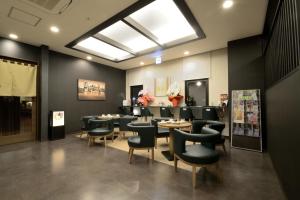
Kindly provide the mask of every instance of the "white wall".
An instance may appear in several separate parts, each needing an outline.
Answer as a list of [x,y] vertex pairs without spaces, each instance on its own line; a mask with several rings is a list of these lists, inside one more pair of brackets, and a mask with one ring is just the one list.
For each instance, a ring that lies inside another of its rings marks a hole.
[[[181,95],[185,95],[184,86],[184,81],[187,80],[209,78],[209,105],[219,105],[219,100],[220,94],[228,94],[228,67],[227,48],[183,58],[165,62],[159,65],[153,65],[131,69],[126,71],[126,99],[130,99],[130,86],[137,85],[143,85],[145,90],[147,88],[151,95],[154,95],[154,78],[159,77],[168,77],[170,82],[176,81],[180,84],[181,88]],[[161,102],[164,102],[165,106],[171,104],[166,97],[155,97],[155,101],[150,105],[157,105]]]

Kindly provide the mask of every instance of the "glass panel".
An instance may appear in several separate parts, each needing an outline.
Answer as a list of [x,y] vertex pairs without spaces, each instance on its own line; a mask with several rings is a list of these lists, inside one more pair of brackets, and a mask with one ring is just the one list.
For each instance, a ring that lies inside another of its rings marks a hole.
[[129,48],[134,52],[138,52],[158,46],[153,42],[123,22],[119,21],[99,32],[99,34],[103,35]]
[[127,52],[115,47],[108,44],[92,37],[90,37],[80,42],[76,45],[75,44],[74,48],[102,57],[115,61],[118,61],[123,60],[128,58],[133,57],[133,55]]
[[157,37],[160,44],[165,44],[188,37],[190,39],[197,38],[196,32],[194,30],[181,12],[176,5],[172,0],[158,0],[151,3],[139,10],[131,14],[128,21],[133,20],[137,23],[142,26],[152,34]]

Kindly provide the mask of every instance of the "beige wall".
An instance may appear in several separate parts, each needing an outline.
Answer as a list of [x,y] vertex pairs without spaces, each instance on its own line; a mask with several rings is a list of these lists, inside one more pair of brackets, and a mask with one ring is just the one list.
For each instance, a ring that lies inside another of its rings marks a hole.
[[[129,99],[130,97],[130,86],[135,85],[143,85],[150,93],[150,94],[154,95],[154,79],[157,77],[168,77],[171,84],[174,81],[176,81],[180,84],[181,90],[181,95],[185,95],[184,86],[184,81],[187,80],[209,78],[209,105],[219,105],[219,96],[224,93],[228,94],[228,69],[227,48],[205,53],[183,58],[165,62],[159,65],[153,65],[131,69],[126,71],[126,98]],[[158,105],[161,101],[166,105],[172,104],[167,100],[167,97],[155,97],[155,101],[151,105]]]

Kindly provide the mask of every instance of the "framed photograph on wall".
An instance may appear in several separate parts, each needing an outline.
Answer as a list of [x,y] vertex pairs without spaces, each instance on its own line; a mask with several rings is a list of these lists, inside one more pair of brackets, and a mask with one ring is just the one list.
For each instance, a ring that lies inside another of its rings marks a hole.
[[105,84],[104,82],[96,81],[92,80],[78,79],[78,99],[81,100],[104,100],[106,99],[105,90]]
[[169,82],[167,77],[162,77],[164,78],[155,78],[155,96],[167,96],[168,84]]

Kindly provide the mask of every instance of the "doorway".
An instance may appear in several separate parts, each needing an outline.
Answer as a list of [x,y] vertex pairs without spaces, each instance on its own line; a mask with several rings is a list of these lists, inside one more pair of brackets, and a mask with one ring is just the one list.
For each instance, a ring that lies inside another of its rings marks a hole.
[[208,90],[208,79],[197,79],[193,80],[186,80],[185,83],[185,88],[186,104],[189,106],[207,106],[208,104],[208,95],[209,97]]
[[0,145],[12,144],[20,142],[32,141],[36,139],[37,115],[36,80],[37,66],[33,64],[23,63],[23,62],[11,60],[0,58],[0,85],[4,87],[0,87]]
[[143,85],[133,85],[135,86],[131,86],[130,89],[130,99],[132,103],[132,105],[136,105],[137,103],[138,95],[139,91],[143,90]]

